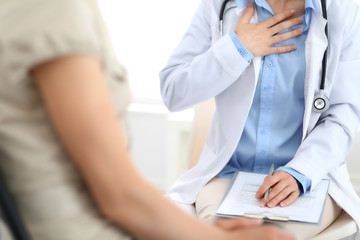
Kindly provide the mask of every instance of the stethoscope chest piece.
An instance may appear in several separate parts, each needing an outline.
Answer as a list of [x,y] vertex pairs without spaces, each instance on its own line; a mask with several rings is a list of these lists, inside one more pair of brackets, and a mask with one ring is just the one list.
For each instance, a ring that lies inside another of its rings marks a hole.
[[320,90],[320,92],[319,93],[315,95],[313,103],[313,111],[317,112],[318,113],[322,113],[326,111],[329,108],[330,104],[329,98],[327,96],[324,92],[324,90]]

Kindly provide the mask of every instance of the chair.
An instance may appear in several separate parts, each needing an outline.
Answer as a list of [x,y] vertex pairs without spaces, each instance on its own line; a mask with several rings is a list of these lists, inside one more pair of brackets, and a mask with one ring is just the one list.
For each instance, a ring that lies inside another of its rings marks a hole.
[[[194,124],[192,136],[192,142],[190,152],[190,165],[191,167],[195,165],[201,153],[203,146],[204,146],[207,133],[209,130],[212,117],[211,117],[214,110],[215,105],[213,100],[209,100],[209,101],[201,103],[195,106],[194,113]],[[358,230],[357,226],[354,220],[344,211],[331,225],[316,236],[310,240],[350,240],[355,239],[355,236]]]
[[[12,198],[8,190],[4,180],[0,174],[0,229],[3,232],[0,232],[0,239],[5,240],[13,238],[9,235],[13,236],[14,240],[31,240],[22,221],[15,206]],[[1,236],[5,234],[8,236]],[[3,222],[2,220],[1,218],[3,218]],[[9,228],[9,232],[7,231]]]
[[312,240],[329,240],[334,239],[351,240],[355,239],[355,236],[357,232],[358,231],[357,226],[353,219],[345,212],[343,212],[343,213],[339,215],[337,219],[329,226],[324,230],[316,236],[311,239]]

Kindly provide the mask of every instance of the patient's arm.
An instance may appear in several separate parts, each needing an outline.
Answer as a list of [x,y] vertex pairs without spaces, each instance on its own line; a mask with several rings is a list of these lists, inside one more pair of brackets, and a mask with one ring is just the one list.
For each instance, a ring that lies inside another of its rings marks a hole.
[[289,239],[288,235],[276,229],[267,227],[249,227],[245,230],[232,230],[245,225],[242,221],[229,222],[218,226],[232,226],[232,228],[217,228],[201,222],[185,214],[164,197],[159,191],[143,180],[132,164],[126,145],[122,130],[119,124],[113,107],[110,101],[106,83],[99,60],[85,56],[69,56],[50,61],[34,68],[33,72],[34,78],[45,104],[54,128],[65,148],[80,170],[99,208],[103,215],[123,228],[143,239],[165,240],[234,239],[248,239],[249,235],[254,239],[268,239],[265,237],[274,237],[274,239]]

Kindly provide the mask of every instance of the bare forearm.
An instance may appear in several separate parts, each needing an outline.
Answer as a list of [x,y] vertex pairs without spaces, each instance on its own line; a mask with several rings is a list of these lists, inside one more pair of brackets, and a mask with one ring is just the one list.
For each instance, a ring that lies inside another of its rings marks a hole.
[[[133,166],[121,135],[120,131],[110,131],[116,127],[111,127],[110,121],[103,127],[100,135],[104,135],[108,131],[107,136],[87,136],[87,139],[78,140],[84,142],[85,147],[72,150],[74,156],[76,156],[79,165],[101,210],[105,216],[123,228],[143,239],[152,239],[157,240],[161,239],[170,240],[185,239],[189,240],[194,239],[210,239],[218,234],[218,230],[196,220],[186,215],[164,197],[161,192],[143,180]],[[76,140],[72,137],[71,141]],[[99,141],[100,138],[104,140]]]
[[[69,149],[84,175],[97,202],[99,207],[106,217],[113,221],[123,228],[143,239],[156,240],[163,239],[168,240],[187,239],[185,240],[198,239],[210,239],[220,233],[220,231],[196,220],[185,214],[165,198],[160,191],[153,187],[144,180],[134,168],[125,144],[124,138],[118,125],[115,119],[103,112],[101,118],[103,123],[101,129],[98,133],[94,129],[95,123],[90,125],[92,129],[88,129],[86,124],[78,128],[77,132],[81,131],[90,132],[94,134],[78,134],[70,137],[66,141],[71,143],[72,141],[83,142],[82,146],[76,146],[79,144],[69,144]],[[89,121],[97,121],[94,115],[94,119]]]
[[[142,179],[133,166],[128,151],[124,136],[109,98],[107,89],[99,62],[94,58],[83,56],[72,56],[58,59],[44,64],[34,69],[34,77],[55,130],[65,148],[81,172],[99,208],[105,216],[126,230],[143,239],[152,240],[205,240],[278,239],[292,239],[286,234],[271,228],[251,228],[247,230],[235,230],[237,223],[228,231],[224,231],[201,222],[185,214],[164,198],[160,192]],[[267,236],[283,236],[274,238],[267,238]]]
[[[142,179],[132,164],[125,142],[123,135],[116,120],[105,112],[101,113],[102,125],[95,128],[97,120],[95,116],[85,124],[77,127],[76,134],[65,134],[63,138],[68,150],[82,172],[100,209],[106,217],[128,231],[143,239],[156,240],[162,239],[167,240],[171,240],[184,239],[189,240],[194,239],[210,239],[220,233],[220,231],[196,220],[185,214],[163,197],[162,193]],[[100,129],[97,131],[93,128]]]
[[[165,199],[159,191],[146,183],[138,185],[142,188],[136,189],[135,185],[126,205],[128,207],[121,207],[116,211],[114,220],[134,233],[137,232],[139,237],[143,239],[158,240],[182,240],[217,239],[221,239],[222,233],[220,230],[207,224],[201,222],[187,215],[166,199]],[[121,217],[123,216],[131,216],[127,219]]]
[[54,127],[62,143],[81,172],[94,198],[103,214],[123,228],[144,239],[164,239],[168,240],[175,239],[211,239],[218,231],[186,215],[164,198],[160,192],[144,181],[133,167],[128,151],[125,138],[113,108],[110,102],[106,86],[99,63],[94,59],[86,57],[73,57],[53,61],[35,69],[34,76]]

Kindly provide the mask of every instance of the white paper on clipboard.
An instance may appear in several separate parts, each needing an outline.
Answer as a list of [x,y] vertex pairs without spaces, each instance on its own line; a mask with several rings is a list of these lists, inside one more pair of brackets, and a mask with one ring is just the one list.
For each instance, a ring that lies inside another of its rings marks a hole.
[[255,194],[266,176],[265,174],[242,172],[235,172],[232,182],[222,201],[213,215],[225,217],[232,217],[243,216],[267,219],[277,221],[290,221],[312,223],[316,224],[320,221],[328,191],[329,184],[329,180],[322,180],[314,190],[301,196],[293,203],[289,206],[283,208],[279,206],[272,208],[267,207],[263,208],[259,206],[259,200],[255,198]]

